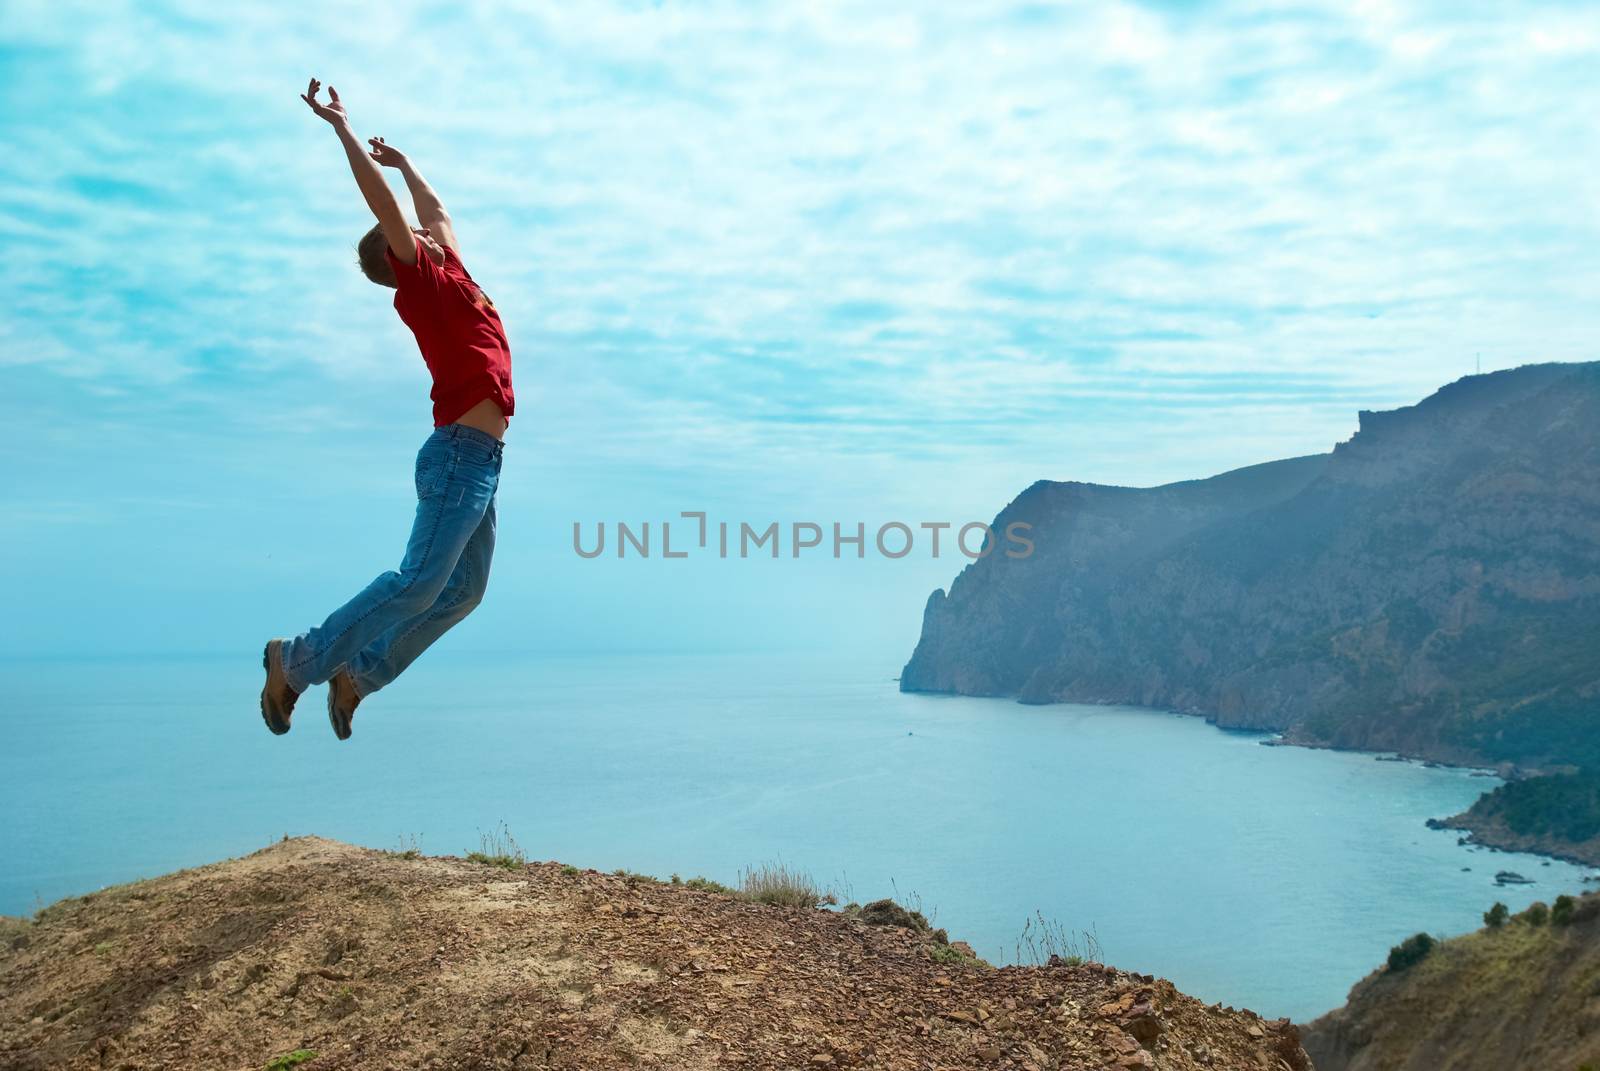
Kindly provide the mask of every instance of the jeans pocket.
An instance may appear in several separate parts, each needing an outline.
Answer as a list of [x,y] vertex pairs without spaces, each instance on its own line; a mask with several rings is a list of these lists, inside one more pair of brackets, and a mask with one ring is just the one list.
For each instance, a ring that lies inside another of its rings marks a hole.
[[485,468],[492,467],[494,463],[496,454],[493,447],[476,439],[464,437],[457,441],[457,449],[462,460],[468,463]]
[[418,456],[415,472],[415,486],[418,499],[422,500],[442,491],[447,480],[452,466],[452,459],[449,455],[426,450]]

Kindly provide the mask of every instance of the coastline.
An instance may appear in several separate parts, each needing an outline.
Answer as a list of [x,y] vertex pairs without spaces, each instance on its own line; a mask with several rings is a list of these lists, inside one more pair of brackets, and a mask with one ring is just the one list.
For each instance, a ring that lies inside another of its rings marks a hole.
[[1479,763],[1452,761],[1395,750],[1376,751],[1341,746],[1319,741],[1292,739],[1285,731],[1267,730],[1278,735],[1261,741],[1262,746],[1297,747],[1372,755],[1375,761],[1399,761],[1427,767],[1468,771],[1471,776],[1496,779],[1497,784],[1481,793],[1465,811],[1445,817],[1427,819],[1425,825],[1430,829],[1464,832],[1466,843],[1491,850],[1530,855],[1580,866],[1600,868],[1600,836],[1585,842],[1570,842],[1557,837],[1523,834],[1513,831],[1499,817],[1481,818],[1473,813],[1500,785],[1540,775],[1544,772],[1525,770],[1507,762],[1493,767]]
[[1428,767],[1468,771],[1471,776],[1496,779],[1497,784],[1481,793],[1467,810],[1447,817],[1426,819],[1429,829],[1451,829],[1466,833],[1466,842],[1489,850],[1526,854],[1582,866],[1600,868],[1600,837],[1578,844],[1553,837],[1518,834],[1498,819],[1479,819],[1471,812],[1501,784],[1539,775],[1544,771],[1523,769],[1508,761],[1494,765],[1392,749],[1379,750],[1339,745],[1315,739],[1296,738],[1290,729],[1225,724],[1214,714],[1200,710],[1145,705],[1117,700],[1058,699],[1046,701],[1022,698],[1017,695],[972,695],[956,691],[901,690],[914,694],[977,698],[1003,698],[1029,706],[1077,705],[1133,707],[1159,713],[1199,718],[1223,732],[1261,735],[1260,746],[1293,747],[1370,755],[1377,761],[1400,761]]
[[1466,843],[1491,850],[1530,855],[1580,866],[1600,868],[1600,836],[1584,842],[1573,842],[1547,835],[1522,834],[1511,830],[1500,817],[1479,817],[1473,813],[1501,785],[1526,778],[1541,775],[1542,771],[1527,771],[1506,762],[1495,768],[1478,763],[1447,761],[1423,755],[1408,754],[1402,751],[1381,751],[1344,747],[1323,742],[1291,739],[1282,731],[1273,738],[1260,741],[1262,746],[1298,747],[1372,755],[1376,761],[1400,761],[1427,767],[1469,771],[1471,776],[1494,778],[1498,783],[1480,794],[1465,811],[1442,818],[1429,818],[1425,823],[1428,829],[1462,831]]

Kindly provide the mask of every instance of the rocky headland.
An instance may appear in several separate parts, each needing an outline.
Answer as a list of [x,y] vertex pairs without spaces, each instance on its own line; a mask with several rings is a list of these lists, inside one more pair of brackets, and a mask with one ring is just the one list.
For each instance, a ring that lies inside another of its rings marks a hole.
[[[1287,743],[1390,752],[1452,764],[1494,767],[1510,777],[1600,769],[1600,363],[1535,365],[1462,379],[1404,410],[1360,413],[1358,433],[1326,454],[1275,461],[1205,479],[1143,489],[1040,480],[1004,508],[993,527],[1029,522],[1036,551],[1018,560],[996,553],[973,563],[926,604],[920,640],[901,676],[901,689],[1061,702],[1135,704],[1201,715],[1224,727],[1277,730]],[[1460,819],[1486,839],[1497,833],[1482,815]]]
[[1512,781],[1480,797],[1466,812],[1430,824],[1437,827],[1468,831],[1468,840],[1501,850],[1550,855],[1583,865],[1600,866],[1600,773],[1587,771],[1571,773],[1557,773]]

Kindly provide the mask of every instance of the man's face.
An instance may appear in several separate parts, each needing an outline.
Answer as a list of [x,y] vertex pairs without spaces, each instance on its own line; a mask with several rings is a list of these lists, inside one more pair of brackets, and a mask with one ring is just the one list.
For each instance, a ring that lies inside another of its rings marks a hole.
[[445,255],[443,248],[431,235],[427,228],[414,228],[413,232],[419,239],[424,250],[437,263],[444,263]]

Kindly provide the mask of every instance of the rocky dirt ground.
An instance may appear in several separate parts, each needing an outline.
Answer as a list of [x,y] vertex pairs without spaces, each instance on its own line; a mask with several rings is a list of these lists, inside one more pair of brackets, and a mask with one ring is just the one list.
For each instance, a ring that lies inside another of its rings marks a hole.
[[297,838],[246,857],[61,902],[31,920],[5,920],[0,937],[0,1068],[258,1069],[299,1050],[305,1069],[809,1069],[1255,1069],[1303,1071],[1310,1067],[1292,1025],[1197,1002],[1163,981],[1098,965],[1002,968],[934,961],[926,934],[873,925],[823,909],[785,909],[719,893],[536,862],[513,870],[452,858],[404,857],[317,838]]

